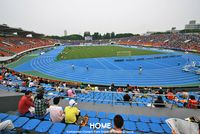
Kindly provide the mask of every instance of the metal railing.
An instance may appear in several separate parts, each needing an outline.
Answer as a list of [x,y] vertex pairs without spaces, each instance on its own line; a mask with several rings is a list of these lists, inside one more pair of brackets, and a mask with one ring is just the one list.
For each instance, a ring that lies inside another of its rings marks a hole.
[[[173,109],[175,106],[180,107],[184,107],[184,103],[179,100],[177,95],[158,94],[148,93],[147,94],[141,93],[128,93],[130,97],[131,96],[132,96],[130,101],[125,101],[124,102],[123,97],[126,93],[116,92],[90,92],[87,94],[78,94],[72,98],[78,100],[76,101],[86,102],[90,102],[94,104],[109,104],[113,106],[116,105],[122,105],[129,106],[130,103],[130,107],[137,106],[144,106],[152,108],[155,107],[160,107],[155,105],[165,106],[167,108]],[[155,103],[155,101],[158,96],[161,96],[163,99],[164,103]],[[189,94],[188,98],[181,98],[185,100],[185,104],[188,104],[189,102]],[[200,105],[200,104],[190,104],[193,105],[195,107],[199,107]],[[168,99],[169,96],[175,98],[173,99]],[[200,95],[196,95],[199,99],[200,99]],[[104,95],[107,95],[103,97],[100,97]],[[177,105],[179,104],[183,105],[181,106]],[[73,99],[69,97],[68,97],[66,98]],[[79,97],[79,96],[83,96],[84,97]],[[196,101],[199,102],[199,100]]]

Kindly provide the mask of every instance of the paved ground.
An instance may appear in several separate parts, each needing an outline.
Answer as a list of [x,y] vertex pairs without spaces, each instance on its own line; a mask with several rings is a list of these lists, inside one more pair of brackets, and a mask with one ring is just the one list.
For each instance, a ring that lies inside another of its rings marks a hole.
[[[142,107],[138,107],[122,106],[118,106],[114,105],[114,106],[107,104],[102,104],[84,103],[78,103],[78,107],[81,109],[94,111],[101,112],[105,112],[107,113],[112,112],[120,114],[132,114],[139,115],[156,116],[166,116],[170,117],[185,118],[192,116],[200,116],[200,109],[194,109],[176,108],[172,108],[171,110],[171,105],[167,105],[169,106],[166,108],[158,108]],[[61,106],[64,107],[67,105],[68,105],[68,101],[64,100],[63,99],[60,103]]]

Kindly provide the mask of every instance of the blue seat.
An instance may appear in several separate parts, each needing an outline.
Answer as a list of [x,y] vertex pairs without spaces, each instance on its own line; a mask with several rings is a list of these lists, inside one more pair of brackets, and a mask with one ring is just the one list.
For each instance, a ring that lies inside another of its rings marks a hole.
[[8,117],[8,114],[4,113],[0,113],[0,120],[2,120],[7,117]]
[[102,104],[109,104],[109,102],[107,101],[102,101]]
[[182,103],[177,103],[177,106],[180,107],[184,107],[184,104]]
[[8,116],[1,121],[10,120],[13,122],[20,116],[18,116],[14,115],[10,115]]
[[49,121],[51,120],[50,115],[50,113],[48,113],[44,118],[44,120]]
[[125,121],[124,124],[124,129],[127,130],[132,131],[136,131],[137,129],[135,123],[130,121]]
[[171,128],[165,123],[166,124],[161,124],[161,125],[163,129],[166,133],[171,134],[172,132]]
[[35,115],[34,116],[35,119],[43,120],[46,115],[43,116]]
[[147,116],[143,116],[143,115],[139,117],[141,122],[146,122],[146,123],[150,122],[149,117]]
[[165,116],[161,116],[160,118],[163,123],[167,123],[164,121],[169,118]]
[[85,110],[80,110],[80,114],[81,116],[85,116],[87,113],[87,111]]
[[161,119],[160,118],[155,116],[151,116],[150,119],[152,123],[161,123]]
[[68,134],[77,132],[78,130],[79,132],[79,126],[78,125],[70,124],[69,124],[64,131],[64,134]]
[[114,113],[108,113],[108,117],[106,118],[113,120],[116,114]]
[[35,116],[31,113],[29,112],[25,114],[25,117],[32,118]]
[[42,121],[35,129],[36,133],[37,132],[43,133],[48,132],[49,128],[52,126],[52,122],[48,121]]
[[51,134],[62,134],[63,130],[65,129],[66,125],[65,123],[54,123],[52,127],[50,129],[48,133]]
[[124,102],[123,105],[126,106],[130,106],[133,105],[129,102]]
[[132,106],[138,106],[137,103],[132,103]]
[[128,116],[125,114],[120,114],[124,120],[128,120]]
[[23,126],[29,119],[30,118],[24,117],[19,117],[18,119],[13,122],[15,123],[13,123],[15,128],[19,128]]
[[142,103],[138,103],[139,108],[140,107],[144,107],[145,105]]
[[128,117],[130,121],[132,121],[137,122],[139,119],[139,117],[135,115],[129,115]]
[[139,131],[144,132],[148,132],[146,133],[150,132],[150,130],[148,124],[143,122],[137,122],[136,125]]
[[37,119],[30,119],[29,121],[25,123],[25,124],[22,128],[22,129],[26,130],[30,130],[29,131],[34,129],[41,121]]
[[89,123],[94,123],[94,124],[99,122],[99,119],[97,118],[89,118],[88,123],[89,126],[91,124]]
[[100,119],[99,123],[111,123],[111,120],[109,119]]
[[106,112],[99,112],[97,116],[99,118],[106,118]]
[[88,117],[96,117],[96,112],[94,111],[88,111],[87,113]]
[[100,100],[98,100],[94,103],[98,104],[102,104],[103,102]]
[[150,129],[153,131],[151,132],[160,133],[164,133],[164,131],[161,126],[157,123],[149,123]]

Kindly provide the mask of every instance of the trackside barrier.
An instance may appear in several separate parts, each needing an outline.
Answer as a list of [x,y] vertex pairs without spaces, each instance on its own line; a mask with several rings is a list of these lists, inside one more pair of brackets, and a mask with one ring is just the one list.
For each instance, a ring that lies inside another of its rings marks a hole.
[[[111,104],[113,107],[116,103],[116,105],[124,105],[129,106],[130,104],[131,108],[133,106],[147,106],[152,108],[154,105],[155,104],[160,105],[164,103],[154,103],[154,101],[157,97],[158,96],[162,96],[162,97],[165,102],[164,104],[170,104],[170,108],[173,109],[174,105],[176,105],[180,107],[183,107],[184,105],[183,101],[178,100],[178,96],[174,95],[155,94],[147,93],[148,94],[140,93],[128,93],[132,100],[127,102],[123,101],[123,96],[127,93],[119,92],[106,92],[108,91],[102,92],[94,92],[92,91],[86,94],[81,94],[81,89],[72,89],[79,92],[76,96],[72,98],[68,97],[61,92],[56,92],[56,94],[50,95],[47,94],[52,92],[52,90],[46,92],[45,96],[48,98],[53,98],[57,96],[59,96],[63,98],[74,99],[82,101],[83,100],[87,100],[87,102],[93,102],[93,104],[94,104],[99,101],[100,101],[104,104]],[[15,88],[11,87],[7,87],[3,85],[0,85],[1,90],[12,91],[16,92]],[[106,100],[105,98],[98,99],[95,97],[101,97],[97,95],[103,93],[106,94],[110,96],[109,100],[107,96]],[[199,103],[195,104],[191,104],[191,107],[199,107],[200,105]],[[197,102],[200,102],[200,95],[197,95],[196,93]],[[189,95],[187,99],[184,100],[184,101],[187,105],[189,102]],[[175,98],[171,100],[166,98],[169,96]],[[79,97],[79,95],[83,95],[83,97]],[[69,89],[68,87],[67,89]],[[55,92],[54,90],[53,92]],[[88,95],[90,96],[87,96]],[[88,98],[85,98],[86,97]],[[117,97],[119,98],[116,98]]]

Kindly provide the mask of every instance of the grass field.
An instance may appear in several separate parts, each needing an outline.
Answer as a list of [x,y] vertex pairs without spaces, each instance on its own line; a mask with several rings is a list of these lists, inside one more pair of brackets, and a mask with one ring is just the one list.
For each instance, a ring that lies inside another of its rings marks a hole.
[[38,56],[37,54],[28,54],[30,55],[25,55],[25,56],[16,61],[6,65],[6,67],[11,68],[13,68],[26,62],[27,62],[32,59]]
[[23,72],[23,73],[30,75],[39,77],[48,79],[55,80],[66,81],[64,79],[58,78],[44,74],[37,71],[25,71],[27,72]]
[[[79,46],[75,47],[66,47],[57,57],[58,62],[60,60],[78,59],[86,58],[90,58],[107,57],[113,57],[117,56],[117,52],[124,51],[130,51],[132,56],[135,55],[146,55],[157,54],[161,54],[161,52],[152,51],[148,50],[145,50],[133,48],[128,48],[117,46]],[[125,55],[123,56],[129,56],[129,54]]]

